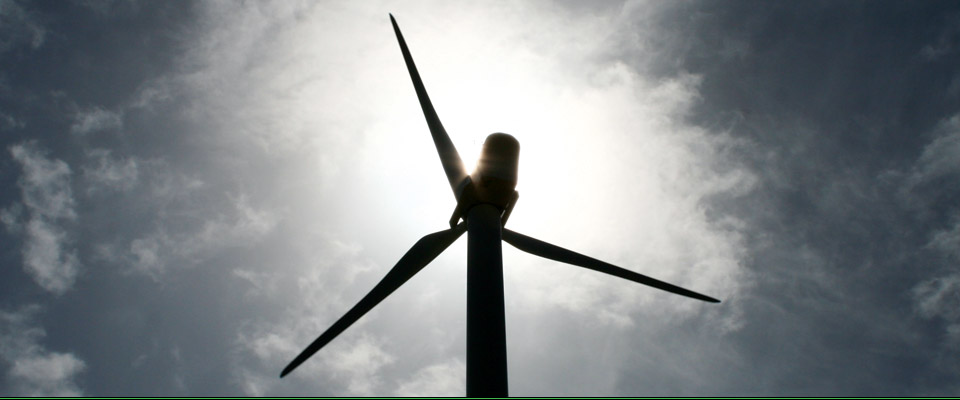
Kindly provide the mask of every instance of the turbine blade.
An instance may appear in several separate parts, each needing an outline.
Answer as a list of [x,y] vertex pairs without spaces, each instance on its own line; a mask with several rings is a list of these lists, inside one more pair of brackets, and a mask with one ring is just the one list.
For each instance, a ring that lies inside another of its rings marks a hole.
[[458,200],[464,179],[468,176],[459,153],[450,139],[441,122],[430,100],[410,52],[394,17],[390,13],[390,18],[404,58],[409,74],[411,78],[424,115],[450,186]]
[[526,236],[504,228],[502,232],[502,239],[513,246],[522,251],[545,258],[601,272],[680,295],[708,302],[719,303],[719,300],[664,282],[630,271],[578,253]]
[[351,309],[308,346],[281,371],[280,378],[284,377],[336,337],[422,269],[462,235],[466,229],[466,223],[462,223],[452,229],[432,233],[420,239],[398,262],[376,286]]

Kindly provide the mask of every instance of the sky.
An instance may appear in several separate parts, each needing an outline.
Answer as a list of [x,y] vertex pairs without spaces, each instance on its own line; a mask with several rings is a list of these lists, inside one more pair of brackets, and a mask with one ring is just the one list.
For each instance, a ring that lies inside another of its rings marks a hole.
[[373,287],[420,236],[445,229],[454,204],[387,16],[396,16],[439,115],[469,167],[487,134],[507,131],[520,141],[519,199],[508,228],[722,300],[711,305],[503,247],[510,394],[520,396],[954,396],[960,393],[960,46],[960,6],[953,2],[835,1],[466,2],[210,1],[0,1],[0,395],[175,396],[459,396],[465,393],[466,239],[462,238],[414,278],[290,375],[279,380],[280,369]]

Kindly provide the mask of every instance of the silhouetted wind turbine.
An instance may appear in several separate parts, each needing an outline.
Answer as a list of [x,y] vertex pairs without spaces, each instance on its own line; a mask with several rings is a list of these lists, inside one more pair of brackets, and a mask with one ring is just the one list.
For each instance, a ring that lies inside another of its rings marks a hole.
[[473,174],[468,175],[457,151],[439,120],[399,28],[391,13],[390,18],[412,81],[447,178],[457,202],[450,224],[451,228],[424,236],[412,247],[371,291],[288,364],[281,373],[281,378],[291,372],[417,273],[440,254],[466,231],[468,235],[467,285],[467,397],[506,397],[508,393],[501,239],[527,253],[605,273],[673,293],[708,302],[719,303],[719,300],[615,266],[575,252],[511,231],[504,226],[518,198],[518,192],[514,190],[517,183],[519,144],[515,138],[505,133],[493,133],[485,140],[480,158]]

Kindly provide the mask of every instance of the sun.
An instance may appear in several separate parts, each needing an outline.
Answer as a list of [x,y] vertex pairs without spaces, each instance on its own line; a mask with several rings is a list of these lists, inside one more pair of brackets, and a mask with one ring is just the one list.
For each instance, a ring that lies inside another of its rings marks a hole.
[[509,80],[485,82],[479,80],[459,83],[457,92],[463,95],[447,97],[445,92],[439,95],[447,103],[437,108],[443,123],[459,151],[465,167],[469,173],[473,172],[487,136],[499,132],[510,134],[521,143],[520,168],[518,189],[523,189],[524,176],[548,174],[551,165],[557,162],[542,151],[531,151],[544,142],[557,117],[548,111],[548,106],[553,100],[545,94],[546,90],[534,87],[532,82],[518,82],[519,78],[513,78]]

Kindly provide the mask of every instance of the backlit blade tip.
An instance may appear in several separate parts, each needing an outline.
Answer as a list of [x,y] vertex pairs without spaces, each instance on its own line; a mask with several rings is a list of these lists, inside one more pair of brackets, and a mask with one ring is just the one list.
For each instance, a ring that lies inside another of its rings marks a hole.
[[306,359],[305,357],[301,357],[302,353],[300,355],[288,364],[282,371],[279,378],[282,378],[289,374],[303,363]]

